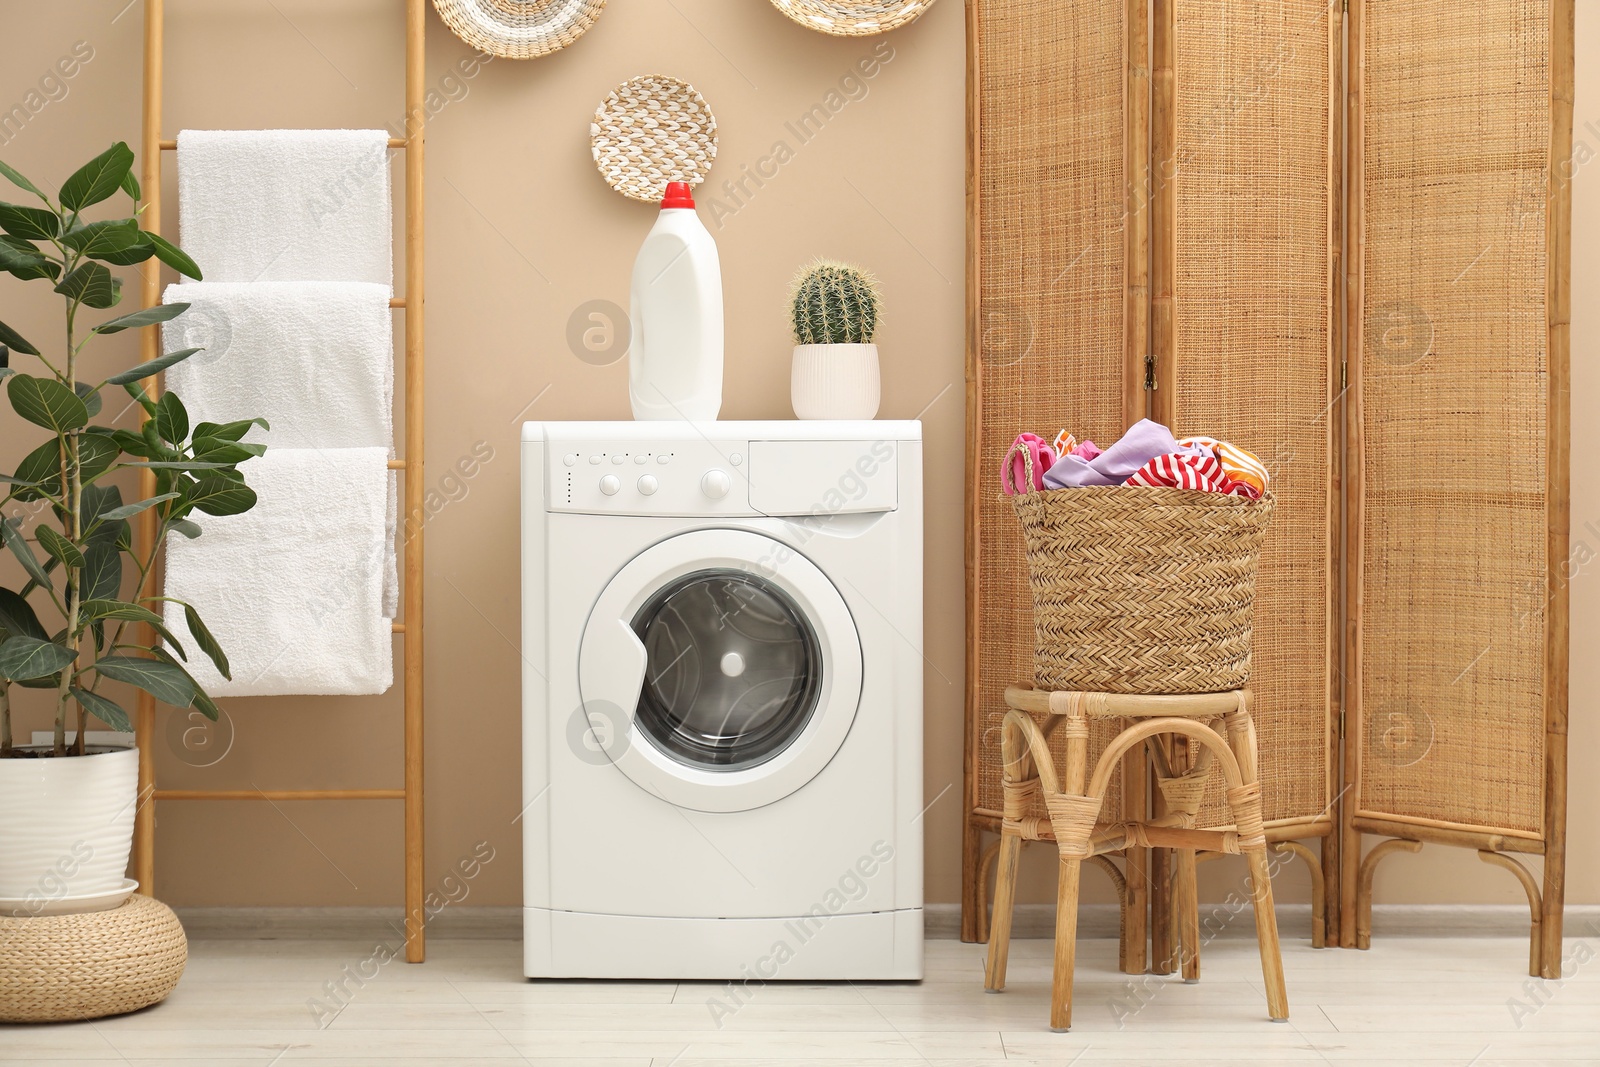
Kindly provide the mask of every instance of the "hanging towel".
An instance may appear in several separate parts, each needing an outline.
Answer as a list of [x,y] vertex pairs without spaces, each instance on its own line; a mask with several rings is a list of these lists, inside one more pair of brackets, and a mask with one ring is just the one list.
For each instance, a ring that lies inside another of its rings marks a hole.
[[196,347],[205,349],[167,371],[167,386],[179,395],[195,421],[227,422],[250,417],[266,418],[271,430],[252,429],[245,439],[278,448],[390,447],[393,440],[394,358],[389,288],[380,284],[327,282],[220,283],[204,282],[171,285],[164,292],[163,303],[190,303],[188,311],[163,325],[165,351]]
[[393,285],[388,132],[381,130],[184,131],[178,137],[179,225],[182,245],[211,282],[291,281],[358,281]]
[[393,679],[391,627],[381,612],[384,559],[382,539],[387,488],[387,449],[361,449],[275,449],[240,466],[259,501],[248,513],[222,517],[194,515],[203,533],[193,541],[175,532],[168,536],[165,595],[193,604],[228,655],[233,679],[226,681],[190,640],[181,605],[165,603],[165,621],[188,650],[187,668],[213,697],[285,695],[371,695],[387,690]]
[[1125,484],[1128,478],[1155,457],[1175,453],[1206,455],[1204,448],[1180,446],[1166,427],[1149,419],[1142,419],[1131,428],[1116,443],[1089,459],[1076,453],[1064,456],[1047,472],[1043,480],[1045,487],[1052,489],[1087,486],[1105,486]]

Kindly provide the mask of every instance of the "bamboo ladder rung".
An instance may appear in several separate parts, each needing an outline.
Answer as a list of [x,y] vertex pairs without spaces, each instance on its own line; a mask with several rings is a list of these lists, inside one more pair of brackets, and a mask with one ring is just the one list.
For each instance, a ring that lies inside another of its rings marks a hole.
[[[407,139],[401,138],[390,138],[388,142],[388,147],[395,149],[403,149],[409,147],[409,143]],[[176,139],[167,139],[159,142],[159,146],[162,151],[176,151],[178,146]]]
[[265,800],[269,801],[290,800],[404,800],[406,795],[405,789],[346,789],[342,790],[156,790],[153,798],[157,800]]

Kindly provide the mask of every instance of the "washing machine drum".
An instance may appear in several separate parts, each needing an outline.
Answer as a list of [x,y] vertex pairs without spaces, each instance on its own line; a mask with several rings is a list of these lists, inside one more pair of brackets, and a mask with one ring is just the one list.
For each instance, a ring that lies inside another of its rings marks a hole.
[[589,743],[601,749],[615,766],[647,791],[680,806],[709,811],[740,811],[777,801],[810,782],[838,752],[853,722],[861,694],[861,651],[856,627],[838,590],[816,566],[790,546],[750,531],[704,530],[680,535],[651,547],[624,566],[601,594],[587,624],[580,649],[579,672]]

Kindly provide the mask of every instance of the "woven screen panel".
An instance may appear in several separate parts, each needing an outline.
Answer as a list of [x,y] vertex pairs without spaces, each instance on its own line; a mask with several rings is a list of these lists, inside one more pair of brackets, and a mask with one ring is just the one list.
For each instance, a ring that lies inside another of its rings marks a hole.
[[[1326,0],[1176,0],[1173,11],[1176,164],[1173,291],[1175,331],[1171,407],[1175,431],[1226,438],[1258,454],[1269,468],[1277,504],[1263,549],[1255,603],[1251,680],[1266,818],[1302,820],[1327,815],[1336,791],[1330,779],[1330,753],[1338,732],[1329,691],[1336,591],[1334,401],[1338,376],[1333,354],[1332,205],[1337,192],[1330,156],[1333,46]],[[1205,824],[1229,823],[1216,775],[1201,816]]]
[[[1051,436],[1063,427],[1107,445],[1121,435],[1125,324],[1125,112],[1126,0],[988,0],[979,7],[978,40],[981,123],[977,173],[980,219],[979,314],[984,338],[975,365],[980,401],[978,414],[977,561],[978,665],[977,766],[980,812],[1000,812],[1000,722],[1006,686],[1032,682],[1034,634],[1024,544],[1016,516],[1001,493],[999,470],[1014,435],[1025,430]],[[1116,729],[1098,727],[1094,743],[1102,746]],[[1120,802],[1112,795],[1104,810],[1115,814]]]
[[1543,829],[1543,682],[1547,501],[1546,483],[1547,331],[1546,191],[1550,149],[1550,5],[1547,0],[1388,0],[1365,4],[1364,231],[1365,237],[1362,364],[1362,475],[1361,768],[1358,814],[1439,821],[1540,837]]

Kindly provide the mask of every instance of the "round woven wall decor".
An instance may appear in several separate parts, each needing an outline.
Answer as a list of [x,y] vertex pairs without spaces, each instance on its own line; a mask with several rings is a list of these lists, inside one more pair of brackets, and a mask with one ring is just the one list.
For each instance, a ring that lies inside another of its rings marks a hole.
[[663,75],[647,75],[628,80],[615,88],[597,109],[591,127],[591,143],[595,163],[608,185],[634,200],[660,202],[668,182],[677,181],[699,184],[706,176],[716,156],[718,145],[716,120],[703,97],[688,83]]
[[584,34],[598,18],[607,0],[434,0],[435,7],[445,25],[464,41],[478,50],[501,58],[522,59],[536,58],[562,49]]
[[794,21],[809,28],[837,36],[870,36],[889,31],[915,20],[933,4],[935,0],[771,0],[775,6]]
[[0,919],[0,1022],[57,1022],[90,1019],[134,1011],[162,1001],[178,983],[187,962],[187,942],[180,922],[168,907],[146,896],[134,895],[118,908],[101,912],[45,917]]

